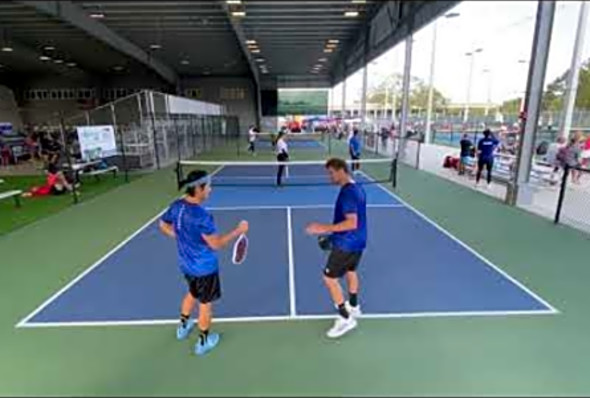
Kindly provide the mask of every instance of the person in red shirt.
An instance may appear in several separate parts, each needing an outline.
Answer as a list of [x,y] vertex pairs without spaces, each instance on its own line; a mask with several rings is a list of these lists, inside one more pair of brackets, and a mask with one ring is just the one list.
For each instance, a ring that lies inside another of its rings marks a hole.
[[73,191],[73,186],[67,180],[64,174],[59,170],[55,164],[49,164],[47,171],[47,179],[45,185],[38,187],[33,187],[22,195],[25,197],[35,197],[53,195],[60,195]]
[[583,145],[581,155],[581,166],[587,168],[590,166],[590,135],[588,135],[583,143]]

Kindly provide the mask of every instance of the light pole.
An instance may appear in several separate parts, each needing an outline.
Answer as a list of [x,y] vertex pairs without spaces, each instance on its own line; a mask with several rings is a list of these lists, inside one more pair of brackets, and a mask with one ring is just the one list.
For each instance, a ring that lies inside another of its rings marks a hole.
[[478,48],[474,50],[466,53],[466,56],[470,57],[470,62],[468,80],[466,99],[463,121],[464,123],[468,121],[470,102],[471,91],[472,79],[474,63],[475,54],[482,52],[483,50],[482,48]]
[[489,109],[491,106],[491,89],[492,77],[492,73],[490,69],[487,68],[482,70],[482,73],[487,74],[488,77],[487,82],[487,95],[485,111],[485,116],[487,117],[489,113]]
[[[520,97],[519,113],[523,111],[524,109],[524,104],[525,98],[524,98],[526,94],[526,90],[522,92],[523,94],[521,98]],[[523,65],[525,67],[527,66],[529,62],[527,60],[521,59],[517,61],[519,65]],[[524,81],[526,81],[526,75]]]
[[[438,20],[433,23],[433,32],[431,52],[430,77],[429,75],[429,87],[427,107],[427,114],[426,121],[424,142],[429,144],[430,140],[432,118],[433,99],[434,89],[434,85],[433,87],[435,68],[436,48],[437,32],[437,28]],[[444,19],[448,19],[460,16],[459,12],[452,12],[444,15]]]

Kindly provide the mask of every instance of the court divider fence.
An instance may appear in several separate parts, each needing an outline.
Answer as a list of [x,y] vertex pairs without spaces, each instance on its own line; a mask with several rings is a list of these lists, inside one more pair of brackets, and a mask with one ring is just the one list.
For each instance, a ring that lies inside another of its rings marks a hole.
[[[86,126],[113,126],[118,149],[118,154],[105,160],[109,166],[116,166],[124,175],[127,182],[129,171],[135,170],[158,169],[170,166],[183,159],[196,159],[200,155],[239,139],[240,128],[238,117],[224,114],[225,108],[219,105],[147,90],[114,101],[90,110],[66,118],[61,115],[47,123],[47,132],[58,138],[61,143],[64,164],[75,175],[75,157],[80,155],[80,145],[75,127]],[[78,203],[78,195],[75,188],[72,194],[74,203]]]
[[579,167],[572,167],[566,166],[562,176],[556,210],[554,220],[555,224],[565,223],[590,233],[590,169]]

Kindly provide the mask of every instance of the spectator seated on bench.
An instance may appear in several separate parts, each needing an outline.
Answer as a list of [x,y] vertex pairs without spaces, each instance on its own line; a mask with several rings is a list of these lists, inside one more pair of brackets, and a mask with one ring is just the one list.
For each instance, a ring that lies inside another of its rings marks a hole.
[[33,187],[27,192],[23,193],[23,197],[35,197],[53,195],[62,195],[73,190],[73,185],[68,181],[63,173],[59,170],[55,164],[49,164],[47,171],[47,180],[45,185],[38,187]]

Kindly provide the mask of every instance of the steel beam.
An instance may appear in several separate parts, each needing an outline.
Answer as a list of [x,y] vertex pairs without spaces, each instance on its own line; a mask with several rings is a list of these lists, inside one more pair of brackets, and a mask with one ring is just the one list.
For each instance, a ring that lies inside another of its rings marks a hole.
[[176,85],[178,78],[177,73],[171,68],[162,62],[154,58],[138,46],[119,35],[103,24],[87,16],[85,12],[77,5],[70,1],[18,1],[24,5],[33,8],[39,12],[62,21],[79,29],[98,40],[108,45],[121,53],[133,58],[149,67],[171,84]]

